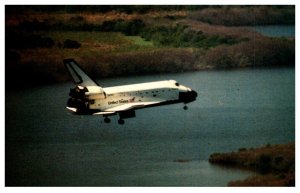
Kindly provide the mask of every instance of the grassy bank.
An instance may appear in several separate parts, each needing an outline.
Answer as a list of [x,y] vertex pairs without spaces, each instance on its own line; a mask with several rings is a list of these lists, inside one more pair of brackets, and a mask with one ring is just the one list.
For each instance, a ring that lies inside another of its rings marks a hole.
[[[69,79],[62,63],[63,58],[76,58],[95,78],[100,77],[123,76],[128,75],[193,71],[204,69],[225,69],[245,67],[274,66],[295,66],[295,39],[269,38],[240,27],[228,27],[206,23],[190,16],[205,11],[218,10],[217,13],[224,11],[225,7],[197,6],[153,6],[142,7],[136,6],[115,7],[111,6],[106,7],[74,6],[6,6],[5,27],[5,62],[6,84],[16,83],[15,78],[17,77],[28,83],[25,85],[61,82]],[[246,7],[240,6],[226,8],[230,13],[231,9],[243,11],[264,9],[270,12],[283,13],[277,17],[285,18],[285,12],[293,13],[293,7],[255,6]],[[271,16],[265,14],[263,18]]]
[[257,175],[248,178],[244,180],[229,182],[228,186],[295,186],[295,143],[287,143],[289,144],[273,145],[267,145],[264,147],[247,149],[242,147],[238,152],[222,153],[216,153],[211,155],[209,159],[209,163],[225,166],[251,170],[257,172]]

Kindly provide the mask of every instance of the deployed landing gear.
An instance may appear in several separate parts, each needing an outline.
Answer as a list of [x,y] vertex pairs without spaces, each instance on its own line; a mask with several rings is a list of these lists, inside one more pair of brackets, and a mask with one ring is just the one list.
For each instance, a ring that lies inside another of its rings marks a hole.
[[[135,117],[135,112],[134,110],[130,110],[128,111],[124,111],[118,112],[119,116],[118,124],[122,125],[126,124],[125,123],[124,119]],[[110,123],[111,121],[110,117],[109,119],[108,116],[112,115],[110,114],[111,115],[106,115],[102,116],[104,117],[104,122],[106,123]],[[116,114],[118,113],[113,113]]]
[[182,108],[185,110],[189,109],[188,108],[186,105]]
[[122,119],[119,119],[118,122],[121,126],[122,125],[126,122]]
[[[110,123],[111,121],[111,119],[107,117],[105,117],[104,120],[105,123]],[[121,119],[121,117],[118,121],[119,124],[122,125],[125,123],[124,119]]]
[[107,117],[105,117],[104,122],[106,123],[110,123],[112,121]]

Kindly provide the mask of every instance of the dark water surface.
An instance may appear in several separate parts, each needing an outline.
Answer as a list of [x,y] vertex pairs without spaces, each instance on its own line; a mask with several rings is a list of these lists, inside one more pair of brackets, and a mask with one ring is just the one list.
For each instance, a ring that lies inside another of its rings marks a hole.
[[[226,71],[207,71],[178,74],[143,76],[99,80],[99,84],[104,87],[108,86],[169,79],[174,79],[185,85],[189,86],[198,92],[197,100],[189,105],[189,110],[184,112],[182,104],[164,106],[136,111],[137,118],[127,119],[125,125],[121,126],[117,124],[118,117],[114,117],[111,124],[105,124],[102,117],[94,116],[78,116],[69,114],[65,107],[69,90],[73,83],[60,84],[16,91],[7,91],[5,104],[6,138],[6,185],[13,186],[226,186],[229,181],[246,178],[251,172],[224,168],[208,164],[209,155],[215,152],[224,152],[236,150],[243,147],[254,147],[268,144],[285,143],[295,140],[295,71],[291,68],[280,68],[278,69],[249,69]],[[176,162],[176,160],[184,160],[187,162]]]
[[269,25],[267,26],[257,26],[249,27],[249,28],[262,34],[266,36],[275,37],[295,37],[295,25]]

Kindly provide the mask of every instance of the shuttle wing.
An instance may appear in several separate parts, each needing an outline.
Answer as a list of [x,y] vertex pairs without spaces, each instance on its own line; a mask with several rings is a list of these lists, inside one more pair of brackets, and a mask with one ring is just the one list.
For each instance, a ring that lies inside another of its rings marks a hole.
[[156,101],[154,102],[139,102],[126,104],[118,106],[112,108],[106,109],[106,111],[115,112],[124,111],[140,108],[142,108],[149,105],[157,104],[160,102]]
[[143,107],[151,105],[161,103],[158,101],[154,101],[156,102],[139,102],[126,104],[114,107],[107,109],[106,110],[102,112],[95,113],[92,115],[109,115],[116,114],[118,112],[122,111],[126,111],[134,109],[143,108]]
[[76,63],[74,59],[64,59],[64,62],[65,66],[70,74],[72,78],[74,83],[77,85],[85,87],[88,86],[99,86],[98,83],[88,76],[82,68]]
[[103,111],[105,112],[99,112],[92,114],[95,115],[107,115],[107,116],[111,115],[115,115],[117,113],[115,112]]

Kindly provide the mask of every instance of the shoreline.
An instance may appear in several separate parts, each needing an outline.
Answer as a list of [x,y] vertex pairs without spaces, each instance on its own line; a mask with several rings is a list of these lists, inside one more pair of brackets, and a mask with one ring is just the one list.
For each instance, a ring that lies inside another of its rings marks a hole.
[[272,145],[268,144],[264,147],[252,148],[240,148],[238,151],[226,153],[215,153],[210,155],[209,162],[212,164],[228,167],[240,169],[244,169],[252,171],[257,173],[257,175],[251,176],[243,180],[233,181],[228,183],[228,186],[291,186],[295,186],[295,142],[289,142],[291,143],[276,145]]
[[[235,14],[259,14],[261,21],[276,21],[270,16],[274,14],[282,19],[280,24],[285,24],[284,15],[293,16],[294,12],[294,6],[252,6],[244,7],[240,6],[202,7],[178,7],[182,11],[178,11],[176,7],[148,6],[130,6],[124,7],[120,6],[98,7],[109,9],[103,12],[90,13],[93,7],[85,6],[77,6],[55,7],[56,11],[51,10],[51,6],[8,6],[5,18],[5,80],[8,86],[16,86],[16,77],[29,85],[44,85],[69,81],[68,76],[62,61],[66,58],[74,58],[93,78],[100,78],[186,72],[208,70],[228,70],[252,67],[295,67],[295,38],[278,38],[268,37],[241,26],[240,21],[231,23],[239,24],[234,27],[226,25],[230,23],[219,24],[208,20],[213,18],[211,13],[221,16],[223,12]],[[69,13],[67,8],[87,10],[82,12]],[[142,8],[149,11],[154,11],[154,15],[147,12],[139,12]],[[237,17],[229,17],[230,20],[240,19]],[[201,17],[205,16],[206,20],[202,22]],[[115,8],[114,12],[105,12]],[[14,11],[19,9],[20,13]],[[124,10],[132,11],[128,13]],[[265,10],[269,10],[267,15]]]
[[[156,73],[138,74],[124,75],[126,74],[116,76],[102,77],[95,77],[93,78],[97,80],[127,77],[138,77],[143,76],[162,75],[178,74],[189,73],[204,72],[225,71],[232,72],[236,71],[245,70],[262,70],[269,69],[267,70],[278,69],[291,69],[289,68],[295,69],[295,67],[293,66],[272,66],[274,67],[266,66],[258,67],[248,66],[250,67],[245,67],[225,68],[205,68],[197,70],[193,70],[180,72],[162,72]],[[19,82],[12,81],[8,80],[5,80],[5,90],[8,91],[13,91],[17,89],[29,89],[37,87],[46,86],[50,86],[58,84],[72,83],[72,80],[67,78],[69,77],[66,74],[66,79],[59,81],[43,82],[39,82],[33,81],[23,85],[19,84]],[[8,78],[7,75],[6,78]],[[10,77],[13,78],[15,77]]]

